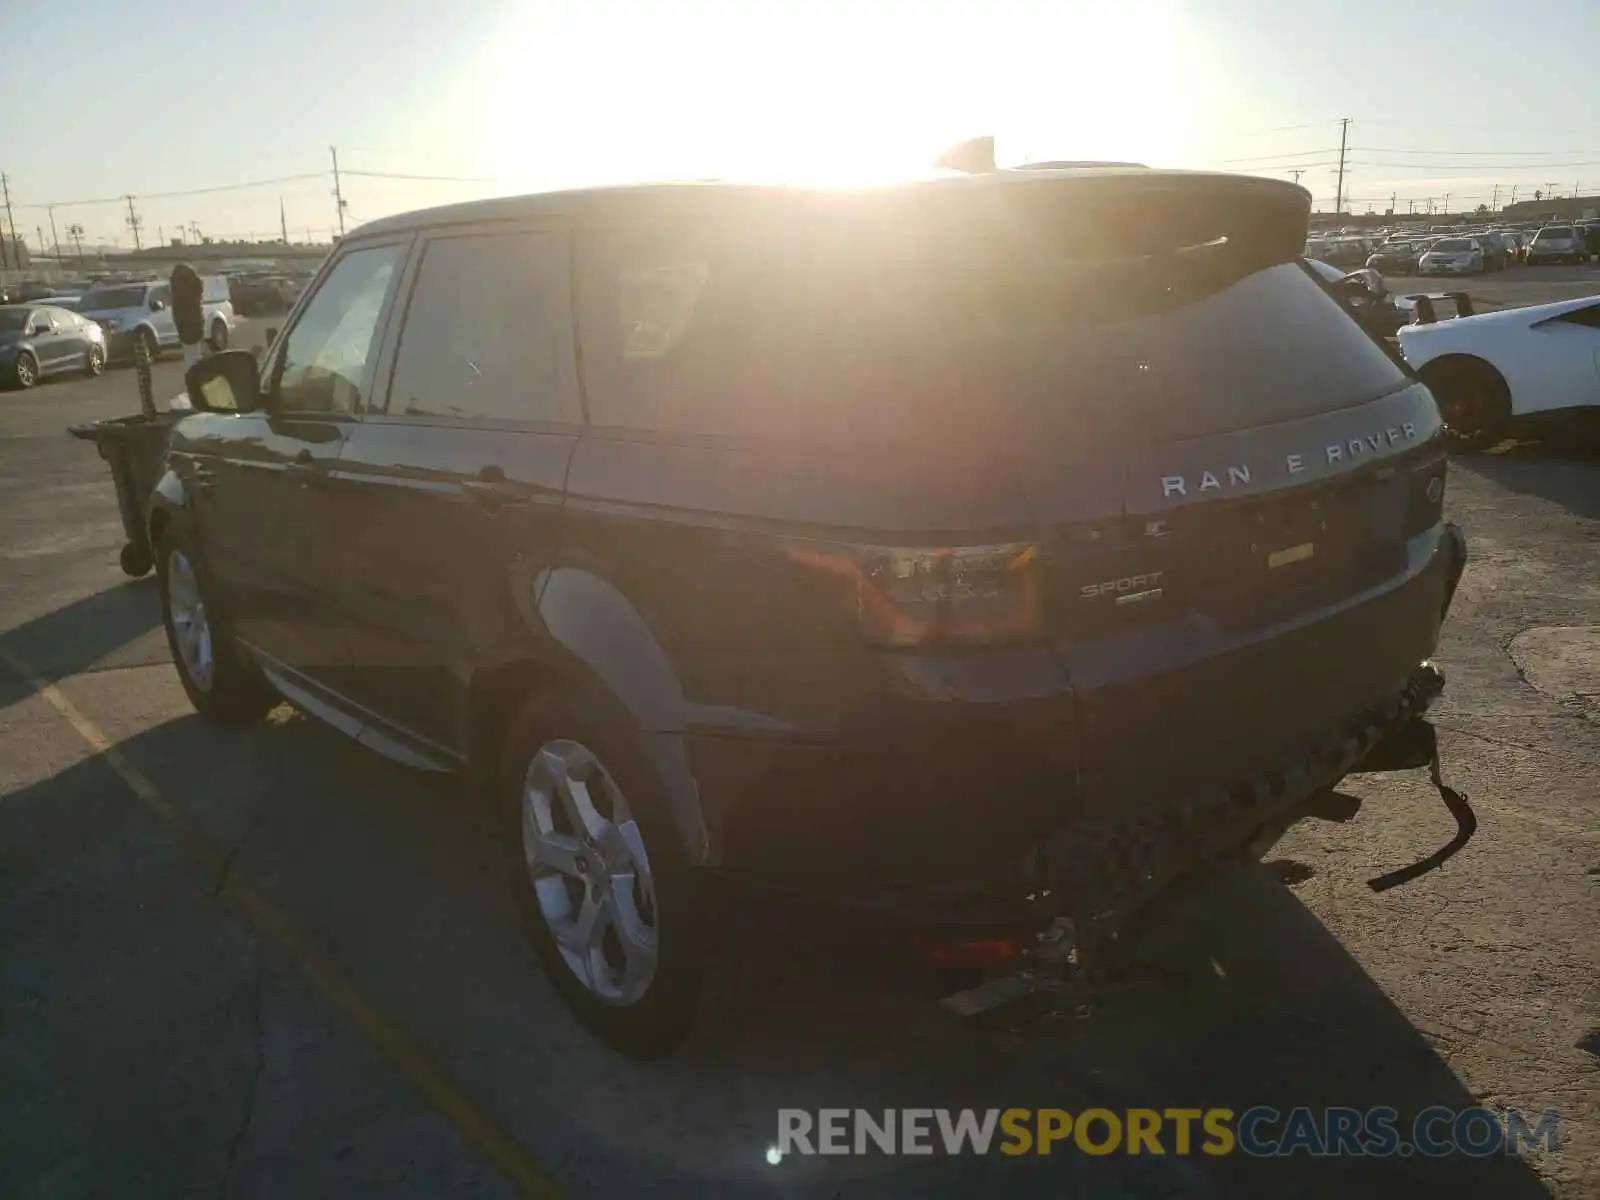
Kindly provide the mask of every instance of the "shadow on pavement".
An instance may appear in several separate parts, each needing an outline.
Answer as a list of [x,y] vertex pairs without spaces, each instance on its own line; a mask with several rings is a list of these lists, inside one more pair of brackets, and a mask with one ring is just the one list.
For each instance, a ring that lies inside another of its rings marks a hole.
[[[935,1007],[915,963],[846,925],[792,905],[739,904],[741,939],[719,956],[699,1033],[677,1057],[640,1067],[597,1046],[558,1006],[517,930],[497,824],[449,783],[413,775],[282,709],[261,728],[224,733],[186,717],[122,742],[122,752],[225,845],[240,847],[234,867],[315,936],[369,998],[450,1064],[464,1086],[577,1194],[856,1196],[1194,1195],[1547,1197],[1531,1165],[1515,1158],[1090,1156],[1063,1144],[1050,1157],[810,1158],[765,1165],[780,1107],[1111,1108],[1392,1106],[1404,1135],[1418,1109],[1477,1103],[1428,1041],[1300,901],[1261,867],[1224,867],[1172,895],[1131,952],[1132,974],[1087,1017],[1015,1030],[965,1027]],[[43,947],[59,985],[32,991],[44,1008],[28,1026],[0,1102],[9,1111],[36,1087],[56,1098],[27,1124],[41,1145],[106,1160],[127,1149],[168,1194],[183,1190],[214,1163],[202,1113],[208,1105],[236,1113],[239,1064],[231,1042],[208,1043],[198,1010],[236,1021],[232,1001],[214,991],[199,933],[185,951],[183,925],[145,933],[166,938],[168,965],[131,950],[126,932],[94,925],[67,893],[87,887],[112,914],[137,903],[151,873],[119,830],[133,801],[92,800],[105,791],[104,768],[92,761],[10,796],[0,808],[0,837],[32,861],[26,885],[0,887],[0,941]],[[247,1147],[235,1177],[243,1185],[270,1166],[285,1194],[322,1192],[338,1169],[290,1146]],[[315,1082],[269,1060],[265,1079],[292,1103],[321,1106]],[[73,999],[79,972],[110,995],[125,981],[138,1003],[100,1010]],[[0,1002],[13,1012],[30,985],[16,974],[29,955],[0,962]],[[185,1020],[194,1026],[191,1054],[147,1075],[139,1064],[171,1051]],[[36,1128],[41,1116],[93,1098],[69,1133]],[[328,1145],[373,1138],[354,1118]],[[14,1177],[25,1193],[49,1180]]]
[[1482,476],[1512,491],[1540,497],[1563,507],[1576,516],[1589,519],[1600,519],[1600,441],[1592,446],[1553,440],[1536,442],[1519,441],[1507,449],[1495,453],[1466,456],[1454,461],[1457,467]]
[[53,682],[87,669],[161,626],[163,619],[153,574],[84,597],[0,634],[0,645],[38,674]]

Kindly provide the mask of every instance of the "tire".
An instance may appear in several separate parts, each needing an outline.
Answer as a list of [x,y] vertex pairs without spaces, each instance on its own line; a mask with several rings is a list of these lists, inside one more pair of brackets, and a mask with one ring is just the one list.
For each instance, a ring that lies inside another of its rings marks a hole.
[[[497,793],[513,886],[532,947],[553,986],[579,1021],[604,1042],[630,1058],[645,1060],[673,1052],[690,1034],[698,1011],[705,937],[699,881],[689,865],[665,797],[648,762],[638,730],[620,707],[579,696],[536,694],[513,722],[503,748]],[[591,910],[602,913],[598,936],[581,943],[580,917]],[[540,843],[552,848],[542,863],[534,860]],[[586,807],[577,796],[579,789],[591,799]]]
[[219,353],[227,349],[228,339],[228,328],[223,320],[215,320],[211,327],[209,343],[212,350]]
[[1447,446],[1454,453],[1471,453],[1490,448],[1505,439],[1509,431],[1511,411],[1509,390],[1504,379],[1492,365],[1480,359],[1455,356],[1427,364],[1419,374],[1434,396],[1446,423]]
[[106,354],[104,348],[97,344],[91,344],[86,354],[84,374],[91,378],[97,377],[103,374],[106,366]]
[[35,386],[39,379],[39,368],[38,361],[31,352],[25,350],[18,353],[12,372],[11,382],[19,389],[26,390]]
[[140,328],[135,335],[138,343],[144,347],[148,361],[153,363],[158,361],[161,353],[159,344],[153,332],[146,328]]
[[154,564],[150,551],[142,545],[131,542],[124,545],[119,556],[119,565],[124,573],[133,578],[139,578],[149,573]]
[[219,612],[209,600],[198,553],[188,537],[170,533],[162,538],[155,552],[163,621],[178,677],[197,712],[209,719],[229,726],[259,721],[279,700],[256,666],[231,642],[219,624]]

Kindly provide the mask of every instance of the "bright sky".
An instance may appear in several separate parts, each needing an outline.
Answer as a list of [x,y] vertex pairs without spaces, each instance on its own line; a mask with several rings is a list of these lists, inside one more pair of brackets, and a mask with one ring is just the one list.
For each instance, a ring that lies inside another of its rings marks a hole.
[[[81,225],[87,242],[131,243],[125,203],[62,204],[134,194],[148,242],[195,222],[205,235],[276,235],[281,198],[292,240],[325,239],[336,220],[328,146],[337,144],[350,222],[470,197],[608,180],[716,175],[814,178],[840,182],[921,170],[950,141],[995,133],[1002,163],[1051,157],[1136,159],[1158,166],[1209,167],[1288,177],[1296,166],[1322,208],[1332,207],[1340,117],[1351,117],[1348,189],[1358,212],[1449,196],[1452,211],[1549,187],[1600,195],[1600,0],[1408,0],[1346,0],[1335,6],[1267,0],[808,0],[787,4],[742,0],[303,0],[177,6],[108,0],[0,1],[0,104],[11,116],[0,162],[9,179],[17,229],[36,245],[36,227]],[[303,175],[311,177],[202,195],[161,195]],[[470,176],[473,182],[403,180],[356,173]]]

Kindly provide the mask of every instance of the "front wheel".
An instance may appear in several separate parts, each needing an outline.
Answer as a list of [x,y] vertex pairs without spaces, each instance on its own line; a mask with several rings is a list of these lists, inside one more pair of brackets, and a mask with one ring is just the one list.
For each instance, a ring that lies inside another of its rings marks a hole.
[[14,385],[23,390],[32,388],[38,382],[39,374],[39,364],[30,351],[22,351],[17,354],[12,374]]
[[106,362],[105,350],[100,344],[91,344],[86,354],[85,373],[89,378],[98,377],[104,373]]
[[136,337],[147,361],[153,363],[157,361],[160,355],[160,348],[154,333],[146,328],[142,328],[137,331]]
[[559,704],[536,696],[517,718],[506,744],[500,776],[504,810],[514,820],[506,841],[513,850],[513,881],[529,937],[547,975],[574,1015],[603,1041],[630,1057],[645,1059],[671,1053],[693,1028],[700,992],[703,935],[697,883],[638,735],[623,715],[564,696]]
[[212,324],[210,336],[210,345],[212,350],[219,353],[227,349],[228,339],[228,328],[222,320],[217,320]]
[[206,717],[223,724],[245,724],[259,719],[277,704],[277,697],[257,668],[219,627],[219,615],[203,579],[198,552],[188,538],[169,534],[161,540],[156,558],[164,624],[169,645],[180,681],[196,710]]

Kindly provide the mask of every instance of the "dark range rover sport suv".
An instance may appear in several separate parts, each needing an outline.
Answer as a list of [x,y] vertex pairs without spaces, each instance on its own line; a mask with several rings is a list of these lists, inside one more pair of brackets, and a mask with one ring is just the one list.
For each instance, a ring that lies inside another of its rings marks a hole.
[[615,1046],[639,1055],[668,1050],[688,1032],[726,881],[758,883],[949,930],[1011,920],[1048,846],[1055,917],[1103,905],[1133,875],[1145,882],[1283,829],[1428,690],[1422,680],[1466,555],[1461,535],[1440,515],[1446,466],[1440,414],[1425,387],[1345,313],[1300,259],[1310,198],[1297,186],[1244,177],[1108,168],[954,174],[870,191],[658,184],[479,202],[375,221],[339,243],[260,362],[240,350],[203,359],[188,375],[196,412],[177,425],[150,517],[169,637],[184,687],[201,713],[230,722],[258,718],[282,696],[392,758],[493,784],[534,949],[576,1015]]

